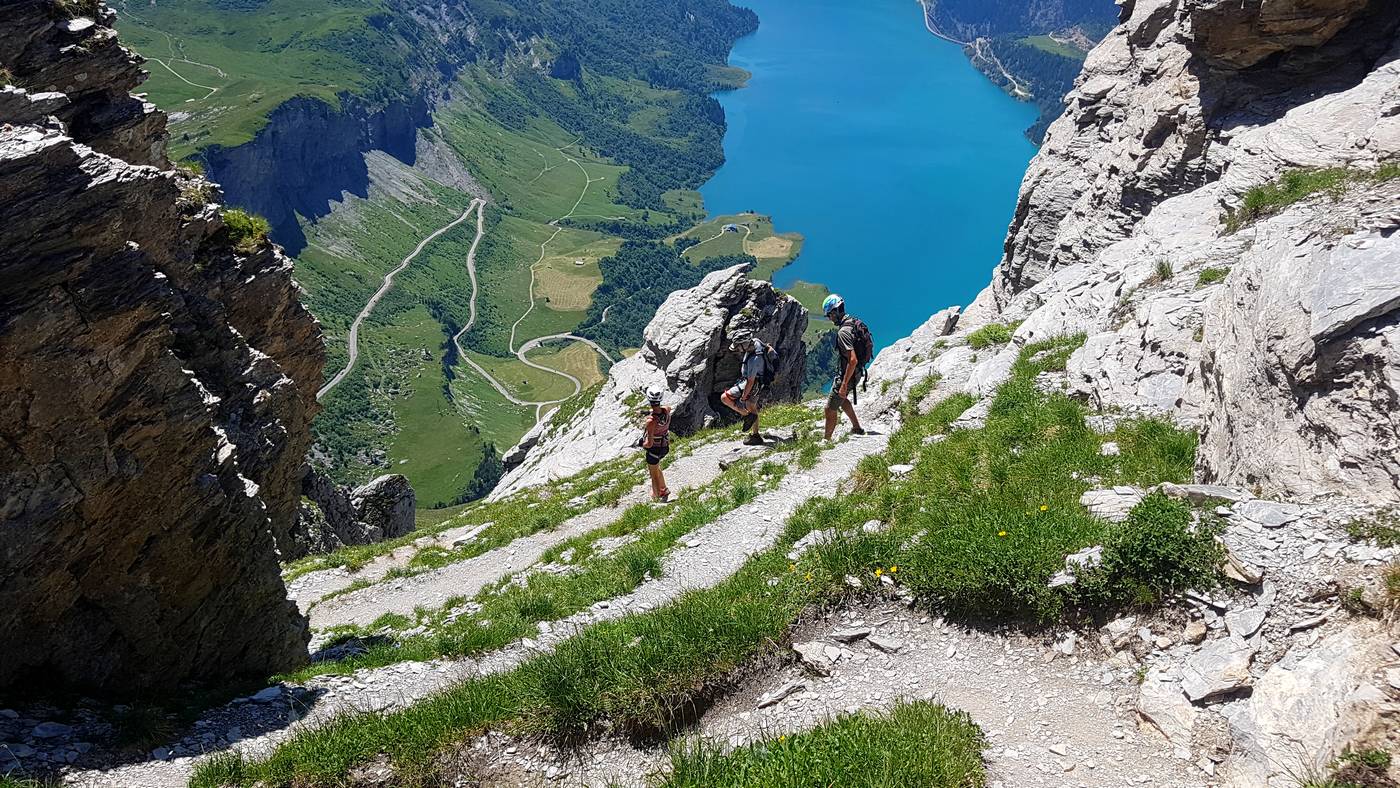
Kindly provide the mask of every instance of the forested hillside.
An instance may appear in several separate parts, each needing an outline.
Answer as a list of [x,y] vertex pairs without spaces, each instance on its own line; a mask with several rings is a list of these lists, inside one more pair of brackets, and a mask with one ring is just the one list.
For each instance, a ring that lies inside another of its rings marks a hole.
[[1074,26],[1089,25],[1102,37],[1116,20],[1117,12],[1115,0],[930,0],[927,4],[930,21],[943,32],[963,40],[979,37],[992,37],[1050,31]]
[[971,60],[985,75],[1017,97],[1036,102],[1041,114],[1025,134],[1039,144],[1050,122],[1061,113],[1063,99],[1081,68],[1086,52],[1105,35],[1117,19],[1118,11],[1114,0],[924,0],[926,21],[932,30],[963,44]]

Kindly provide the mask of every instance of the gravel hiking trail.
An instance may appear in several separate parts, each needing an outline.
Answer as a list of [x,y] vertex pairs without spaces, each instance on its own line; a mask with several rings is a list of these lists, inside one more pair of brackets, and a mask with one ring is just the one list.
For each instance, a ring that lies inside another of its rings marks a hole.
[[[367,626],[386,612],[411,616],[417,607],[437,608],[453,596],[471,596],[501,576],[533,566],[548,549],[617,520],[629,506],[649,500],[649,488],[644,480],[625,494],[616,507],[598,508],[575,516],[554,529],[525,536],[476,557],[410,577],[379,583],[392,569],[407,567],[414,554],[423,547],[436,546],[451,549],[456,541],[467,541],[480,526],[465,526],[418,540],[374,561],[355,573],[339,568],[310,573],[294,582],[288,592],[309,615],[313,630],[348,624]],[[665,473],[674,490],[681,492],[707,485],[721,474],[720,463],[767,453],[760,447],[735,446],[732,440],[708,442],[672,463]],[[358,580],[375,584],[310,606],[326,595],[349,586]]]
[[[469,677],[510,670],[531,657],[545,652],[595,622],[618,618],[668,604],[689,590],[714,586],[733,574],[754,554],[774,544],[796,507],[816,496],[834,494],[864,457],[884,451],[888,437],[873,434],[844,440],[827,449],[814,469],[792,469],[776,487],[696,530],[664,557],[662,576],[646,581],[630,592],[540,628],[541,634],[476,658],[408,662],[362,670],[347,676],[318,676],[296,686],[285,686],[208,710],[178,741],[169,743],[196,752],[216,752],[234,748],[253,758],[264,756],[302,726],[322,722],[343,713],[369,709],[387,710],[406,707]],[[200,755],[153,759],[102,770],[85,770],[66,775],[68,784],[107,788],[174,788],[185,785]],[[718,467],[717,460],[698,451],[685,459]],[[625,507],[602,510],[619,517]],[[495,577],[510,574],[499,567]]]
[[[801,625],[793,636],[794,643],[819,642],[835,657],[828,676],[815,676],[796,663],[754,674],[704,713],[691,733],[724,746],[737,746],[809,729],[841,713],[887,709],[900,700],[928,699],[969,713],[988,735],[985,757],[990,788],[1049,788],[1063,786],[1146,786],[1158,788],[1203,788],[1212,780],[1193,764],[1177,759],[1169,745],[1151,731],[1139,731],[1132,708],[1139,688],[1133,670],[1112,665],[1081,647],[1077,655],[1064,655],[1042,639],[1015,632],[984,631],[951,624],[899,603],[877,603],[842,609]],[[473,743],[474,763],[496,763],[496,771],[484,776],[484,785],[642,786],[669,762],[666,749],[608,737],[564,754],[546,744],[490,732]],[[866,630],[893,654],[877,648],[864,636],[844,643],[851,630]],[[786,689],[792,692],[773,704],[765,702]]]

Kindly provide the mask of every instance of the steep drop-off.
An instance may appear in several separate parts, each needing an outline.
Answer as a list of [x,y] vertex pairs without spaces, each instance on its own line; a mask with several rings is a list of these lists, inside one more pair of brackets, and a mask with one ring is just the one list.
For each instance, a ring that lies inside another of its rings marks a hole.
[[298,302],[290,261],[256,234],[244,234],[223,221],[214,184],[168,166],[164,154],[164,114],[127,94],[141,80],[140,61],[117,44],[110,10],[86,18],[51,0],[10,3],[0,19],[0,66],[16,85],[0,89],[0,327],[0,446],[0,641],[0,686],[31,676],[112,690],[173,686],[180,679],[259,675],[296,665],[306,658],[307,623],[286,597],[274,547],[292,528],[323,358],[320,328]]

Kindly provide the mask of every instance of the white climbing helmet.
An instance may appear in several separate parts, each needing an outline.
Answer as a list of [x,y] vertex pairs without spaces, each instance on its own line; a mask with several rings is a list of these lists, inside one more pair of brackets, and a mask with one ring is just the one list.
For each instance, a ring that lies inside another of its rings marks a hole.
[[646,398],[649,404],[654,405],[660,405],[662,401],[663,395],[662,389],[656,386],[647,387],[646,394]]

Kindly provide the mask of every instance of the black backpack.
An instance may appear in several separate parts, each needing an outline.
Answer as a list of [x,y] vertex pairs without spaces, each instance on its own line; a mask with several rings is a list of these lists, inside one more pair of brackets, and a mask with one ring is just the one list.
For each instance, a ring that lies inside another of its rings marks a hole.
[[873,337],[867,325],[857,318],[848,315],[846,319],[853,331],[853,348],[856,354],[859,365],[864,368],[870,363],[873,357]]
[[[762,372],[758,376],[757,383],[760,388],[767,389],[775,381],[780,361],[780,354],[772,345],[762,342],[764,363]],[[745,362],[751,356],[753,351],[751,349],[745,357]]]

